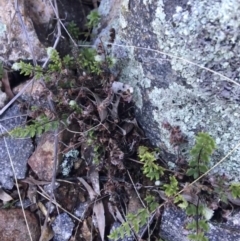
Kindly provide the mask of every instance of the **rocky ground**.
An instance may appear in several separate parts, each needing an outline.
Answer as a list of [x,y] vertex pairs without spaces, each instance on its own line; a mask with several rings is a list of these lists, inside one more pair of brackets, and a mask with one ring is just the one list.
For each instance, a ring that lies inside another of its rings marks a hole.
[[[168,137],[168,144],[175,155],[154,146],[154,135],[148,135],[158,129],[147,129],[148,125],[143,126],[139,124],[139,103],[134,97],[136,88],[133,88],[131,80],[133,76],[129,76],[128,84],[122,82],[122,65],[116,64],[112,54],[115,41],[116,29],[111,28],[104,32],[108,43],[104,44],[97,36],[91,36],[93,24],[90,29],[85,24],[97,19],[96,15],[87,15],[99,4],[95,1],[83,1],[84,8],[75,3],[71,5],[62,1],[62,5],[39,3],[25,1],[18,7],[10,1],[5,6],[12,6],[18,18],[19,10],[24,11],[25,19],[22,26],[20,21],[13,27],[16,33],[20,28],[36,39],[30,41],[28,56],[21,68],[25,70],[25,74],[16,69],[11,69],[12,65],[18,66],[24,55],[17,47],[16,52],[4,57],[0,95],[2,108],[0,112],[0,236],[3,241],[35,240],[46,241],[80,241],[115,240],[108,236],[123,224],[127,226],[118,233],[116,240],[121,241],[132,240],[159,240],[176,241],[189,240],[186,236],[192,232],[186,227],[193,219],[198,223],[202,218],[199,212],[188,215],[179,206],[186,204],[180,200],[176,201],[175,197],[180,190],[183,199],[200,210],[201,204],[208,208],[206,220],[209,230],[204,230],[209,240],[240,240],[239,225],[239,198],[234,197],[227,184],[229,180],[228,175],[214,176],[205,176],[197,182],[187,174],[189,160],[179,152],[180,146],[190,142],[178,126],[166,122],[159,123]],[[76,47],[76,43],[85,43],[92,38],[98,39],[95,43],[95,52],[85,47]],[[64,10],[68,11],[66,29],[60,27]],[[152,120],[148,110],[142,112],[143,120]],[[37,17],[40,10],[49,17],[43,18],[45,22]],[[52,16],[59,17],[58,21],[48,24]],[[83,16],[77,18],[76,11],[84,10]],[[27,41],[23,44],[24,38],[29,38],[21,35],[21,46],[27,46]],[[44,46],[57,47],[58,53],[51,48],[45,50]],[[44,36],[42,28],[50,25]],[[53,30],[53,34],[50,39],[46,38]],[[203,231],[198,227],[193,233]],[[35,29],[29,27],[31,20]],[[4,4],[0,3],[0,10],[4,8]],[[135,11],[131,4],[127,7]],[[31,53],[31,45],[36,52]],[[144,105],[149,101],[144,97]],[[3,16],[1,21],[9,18]]]

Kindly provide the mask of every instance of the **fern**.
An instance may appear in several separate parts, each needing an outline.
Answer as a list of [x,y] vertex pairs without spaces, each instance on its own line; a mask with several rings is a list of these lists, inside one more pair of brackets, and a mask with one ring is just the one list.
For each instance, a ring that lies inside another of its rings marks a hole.
[[205,233],[209,230],[209,226],[207,220],[204,218],[205,214],[204,215],[206,208],[202,205],[200,205],[196,206],[192,204],[191,204],[187,207],[186,212],[186,214],[189,216],[196,216],[196,220],[195,220],[188,224],[186,228],[193,231],[196,231],[196,233],[189,234],[188,237],[190,240],[197,241],[208,241],[208,239],[205,235]]
[[119,227],[113,230],[109,236],[108,236],[110,239],[117,240],[120,238],[122,239],[131,235],[131,233],[132,229],[135,233],[138,233],[141,227],[142,227],[147,224],[148,221],[152,211],[156,210],[157,206],[158,208],[158,204],[155,200],[155,197],[148,195],[145,199],[147,206],[147,208],[143,208],[138,210],[137,214],[130,213],[126,215],[126,222],[122,223],[123,224]]
[[178,187],[178,183],[177,179],[173,176],[170,176],[170,183],[168,184],[164,184],[165,190],[165,194],[169,197],[176,195],[177,192],[179,188]]
[[200,134],[199,132],[196,138],[196,142],[192,149],[190,153],[191,157],[191,160],[188,165],[189,165],[189,169],[188,169],[186,174],[189,176],[193,176],[194,179],[198,178],[201,174],[205,173],[208,169],[208,166],[210,161],[210,157],[216,148],[215,142],[213,138],[207,133],[205,133],[201,132]]
[[45,132],[58,128],[59,122],[57,121],[49,121],[47,117],[43,116],[38,120],[34,120],[32,121],[33,123],[24,127],[17,127],[10,131],[10,135],[11,135],[18,138],[22,138],[38,136]]
[[143,146],[139,146],[138,152],[138,156],[139,156],[141,162],[143,162],[143,173],[151,180],[159,180],[160,177],[163,176],[164,172],[164,169],[157,164],[155,163],[156,159],[156,153],[152,152],[149,151],[147,147]]

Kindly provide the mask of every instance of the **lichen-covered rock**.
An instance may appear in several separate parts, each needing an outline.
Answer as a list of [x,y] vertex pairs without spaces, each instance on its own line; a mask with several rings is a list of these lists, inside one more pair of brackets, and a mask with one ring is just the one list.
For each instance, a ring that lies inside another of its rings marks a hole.
[[[172,126],[179,126],[182,133],[187,137],[188,143],[178,150],[180,154],[188,159],[188,153],[194,143],[195,135],[201,131],[208,132],[216,141],[218,149],[213,155],[212,162],[216,163],[238,144],[240,137],[240,128],[238,121],[240,114],[239,104],[240,100],[240,69],[239,65],[240,27],[238,13],[240,9],[240,4],[238,0],[200,1],[193,0],[167,1],[159,0],[155,1],[145,0],[140,2],[136,0],[114,1],[102,0],[99,9],[102,16],[101,23],[98,29],[99,35],[96,45],[101,37],[104,42],[108,42],[110,29],[115,27],[116,37],[112,50],[113,56],[118,59],[118,65],[121,69],[120,81],[131,84],[134,88],[138,118],[151,142],[170,154],[176,155],[177,151],[170,142],[170,132],[162,125],[167,122]],[[215,168],[213,172],[229,175],[232,180],[240,181],[240,164],[239,160],[240,150],[235,150],[222,164]],[[217,72],[217,74],[200,67],[205,67]]]

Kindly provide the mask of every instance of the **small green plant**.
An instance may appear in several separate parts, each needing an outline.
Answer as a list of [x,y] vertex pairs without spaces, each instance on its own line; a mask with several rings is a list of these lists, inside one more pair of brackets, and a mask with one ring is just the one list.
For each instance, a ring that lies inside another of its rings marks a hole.
[[208,239],[205,235],[205,231],[206,233],[209,229],[209,226],[207,221],[205,217],[205,207],[202,205],[198,205],[196,206],[192,204],[190,204],[186,209],[186,213],[187,215],[192,217],[196,217],[196,220],[193,221],[187,225],[187,229],[194,231],[196,231],[196,233],[189,234],[188,237],[190,240],[197,241],[208,241]]
[[233,183],[229,186],[231,187],[229,188],[233,197],[236,199],[236,198],[240,198],[240,183]]
[[181,195],[177,195],[174,199],[174,203],[177,204],[178,208],[179,206],[180,208],[185,210],[188,206],[188,203],[185,198]]
[[75,111],[76,113],[81,114],[82,112],[82,110],[79,106],[75,100],[71,100],[70,102],[69,100],[69,105],[71,109]]
[[147,208],[145,208],[139,209],[137,213],[135,214],[130,213],[126,215],[126,221],[119,227],[112,231],[110,235],[108,236],[110,239],[117,240],[120,238],[122,239],[131,235],[131,234],[133,230],[136,234],[139,232],[140,228],[147,224],[152,211],[153,212],[158,207],[158,203],[156,201],[154,196],[148,195],[145,199],[146,204]]
[[178,182],[176,178],[174,177],[176,176],[170,176],[170,183],[168,184],[164,184],[165,192],[165,194],[169,197],[175,196],[179,188],[178,187]]
[[89,29],[93,28],[97,26],[100,20],[100,16],[98,12],[96,10],[92,10],[94,11],[91,11],[87,17],[87,21],[86,25]]
[[79,40],[80,33],[79,29],[77,25],[77,24],[72,21],[68,24],[67,29],[72,38],[77,40],[78,38]]
[[74,65],[74,58],[69,55],[67,55],[63,57],[63,64],[65,68],[72,68]]
[[20,74],[22,74],[26,76],[33,76],[34,73],[36,79],[42,78],[43,76],[46,80],[50,80],[49,79],[50,74],[55,73],[59,73],[62,69],[63,65],[58,52],[54,49],[50,47],[47,49],[47,53],[51,61],[49,65],[47,70],[45,72],[42,67],[38,65],[34,66],[32,64],[23,62],[24,61],[17,62],[13,64],[12,69],[15,70],[20,70]]
[[[174,197],[174,203],[186,211],[187,215],[196,219],[187,225],[187,228],[194,232],[187,237],[191,240],[198,241],[208,241],[208,239],[205,235],[209,228],[208,224],[208,220],[212,217],[213,211],[197,202],[197,205],[189,204],[182,195],[178,194],[179,188],[178,182],[175,176],[169,176],[169,183],[163,185],[164,190],[167,197]],[[189,168],[187,171],[187,175],[191,176],[195,179],[208,170],[208,166],[210,161],[210,157],[215,149],[216,147],[215,142],[211,136],[207,133],[199,133],[196,137],[196,142],[191,151],[191,160],[189,163]],[[158,204],[154,202],[154,198],[152,196],[148,196],[145,200],[147,203],[147,208],[139,210],[137,214],[128,214],[126,217],[126,222],[112,232],[109,237],[115,240],[121,238],[131,235],[133,230],[137,233],[142,225],[146,224],[153,210],[157,210]],[[164,173],[165,169],[156,164],[157,156],[155,152],[150,152],[148,148],[144,146],[139,146],[138,155],[141,162],[143,162],[143,173],[152,180],[158,180]],[[240,197],[240,184],[232,184],[230,189],[234,197]]]
[[101,62],[96,60],[97,53],[95,49],[91,48],[83,48],[80,53],[78,61],[79,61],[80,66],[82,66],[87,72],[92,73],[96,73],[98,75],[102,72],[101,67]]
[[[193,176],[194,179],[197,179],[200,175],[205,173],[209,169],[210,157],[216,148],[215,142],[213,138],[207,133],[200,132],[196,137],[196,141],[193,147],[190,152],[191,158],[189,163],[189,167],[186,174],[189,176]],[[188,238],[195,241],[208,241],[208,239],[205,235],[209,228],[208,221],[211,218],[213,211],[199,204],[199,196],[197,205],[193,205],[191,204],[186,207],[186,211],[187,215],[195,217],[195,220],[187,225],[187,228],[191,230],[196,232],[189,235]]]
[[189,176],[193,176],[194,179],[197,179],[199,176],[207,171],[209,167],[210,157],[216,148],[215,142],[213,138],[207,133],[200,132],[196,137],[196,142],[195,144],[191,150],[190,155],[191,155],[191,159],[188,165],[189,167],[186,174]]
[[154,162],[156,162],[156,153],[154,152],[150,152],[148,148],[144,146],[139,146],[138,151],[138,155],[139,157],[141,162],[143,162],[143,172],[146,176],[147,177],[151,179],[149,180],[159,180],[160,177],[163,176],[164,172],[164,169]]
[[3,64],[0,60],[0,79],[4,78],[3,77],[4,71]]
[[45,132],[58,128],[59,122],[57,121],[51,121],[45,116],[40,116],[37,120],[33,120],[31,124],[24,127],[17,127],[10,131],[10,135],[11,135],[18,138],[22,138],[38,136]]
[[53,48],[49,47],[47,50],[47,53],[51,61],[48,67],[49,71],[52,73],[56,72],[60,72],[62,69],[62,62],[58,52]]

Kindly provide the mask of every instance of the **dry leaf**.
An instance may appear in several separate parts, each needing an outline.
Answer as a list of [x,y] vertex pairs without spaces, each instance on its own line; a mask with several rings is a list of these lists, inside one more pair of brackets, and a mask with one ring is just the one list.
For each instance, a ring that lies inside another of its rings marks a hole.
[[92,233],[88,226],[87,222],[88,221],[84,220],[81,228],[81,234],[83,238],[87,241],[91,241],[92,239]]
[[[105,231],[105,216],[104,207],[102,201],[99,201],[94,204],[93,211],[96,218],[98,227],[102,241],[104,241]],[[84,186],[87,190],[89,194],[91,200],[93,201],[97,195],[97,194],[87,182],[82,178],[78,178],[78,179]]]
[[3,202],[7,202],[13,200],[13,198],[11,196],[1,189],[0,190],[0,198]]
[[96,203],[95,204],[93,208],[93,211],[96,217],[97,222],[98,226],[98,227],[102,241],[106,240],[104,239],[105,231],[105,215],[103,203],[101,201]]
[[48,224],[44,229],[42,225],[41,228],[41,236],[39,240],[40,241],[49,241],[53,238],[54,234],[51,228],[50,226],[49,228]]
[[90,167],[89,176],[91,182],[93,187],[93,190],[99,195],[100,195],[100,191],[99,178],[99,173],[100,172],[96,171],[96,167],[94,165]]
[[110,103],[107,106],[107,103],[106,103],[109,97],[110,98],[109,96],[104,100],[101,99],[98,95],[94,93],[89,89],[85,87],[83,87],[81,88],[87,91],[94,97],[95,101],[95,103],[92,101],[97,107],[97,108],[101,122],[102,122],[106,119],[107,115],[107,107]]
[[116,100],[113,102],[112,103],[112,108],[110,110],[111,118],[112,116],[113,120],[118,120],[119,118],[118,112],[118,108],[120,100],[120,96],[116,96]]
[[[47,217],[47,211],[46,207],[41,203],[43,202],[38,202],[37,204],[39,208],[45,217]],[[48,216],[48,221],[52,221],[51,220]]]

